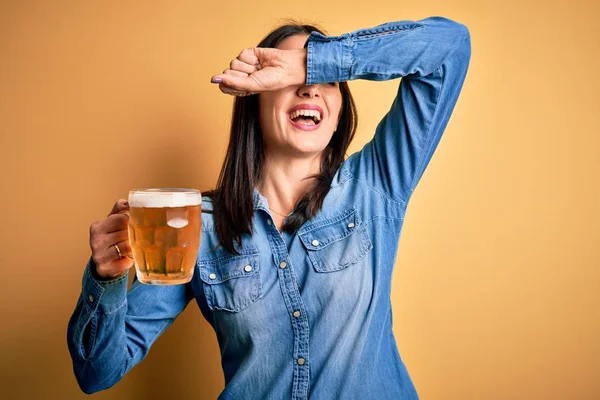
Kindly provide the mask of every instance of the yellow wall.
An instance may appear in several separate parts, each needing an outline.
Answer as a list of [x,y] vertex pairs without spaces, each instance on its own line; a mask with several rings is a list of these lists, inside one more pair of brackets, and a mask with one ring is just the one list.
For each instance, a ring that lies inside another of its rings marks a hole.
[[[65,340],[66,323],[79,293],[81,274],[88,255],[88,226],[93,220],[105,217],[114,202],[134,187],[180,186],[207,189],[214,185],[225,149],[232,101],[209,83],[210,76],[223,70],[242,48],[252,46],[282,17],[298,17],[323,24],[333,35],[395,19],[418,19],[441,14],[466,24],[472,32],[473,56],[464,90],[443,139],[408,208],[393,285],[394,324],[400,350],[423,399],[600,399],[599,214],[600,133],[597,112],[600,104],[598,2],[586,1],[537,2],[532,0],[399,2],[386,0],[356,1],[335,0],[315,3],[171,1],[3,1],[0,6],[0,170],[2,174],[2,202],[0,310],[0,397],[8,399],[84,399],[73,378]],[[113,389],[95,396],[99,399],[216,398],[223,385],[215,336],[193,304],[156,344],[148,358]],[[351,86],[358,102],[361,121],[353,152],[366,142],[393,99],[397,83],[353,82]]]

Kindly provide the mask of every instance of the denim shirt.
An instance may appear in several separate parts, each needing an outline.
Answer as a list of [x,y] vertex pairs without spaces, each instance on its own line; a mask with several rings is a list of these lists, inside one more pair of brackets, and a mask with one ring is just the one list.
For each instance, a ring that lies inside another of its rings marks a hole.
[[[68,327],[68,342],[76,377],[82,390],[89,393],[109,388],[145,357],[153,343],[193,299],[215,331],[221,351],[226,386],[218,399],[414,399],[419,398],[400,356],[393,333],[390,294],[393,267],[407,204],[443,133],[463,85],[470,58],[470,36],[467,27],[439,16],[421,20],[393,22],[339,36],[326,36],[312,32],[307,42],[307,84],[363,79],[381,81],[402,77],[396,98],[377,128],[373,139],[345,161],[337,171],[320,212],[294,233],[280,233],[275,226],[265,198],[255,189],[254,198],[253,234],[244,236],[236,256],[219,247],[211,213],[202,213],[202,240],[193,278],[190,284],[158,287],[140,284],[136,279],[128,293],[126,276],[106,283],[94,280],[89,262],[84,272],[82,292]],[[211,199],[203,199],[203,210],[211,210]]]

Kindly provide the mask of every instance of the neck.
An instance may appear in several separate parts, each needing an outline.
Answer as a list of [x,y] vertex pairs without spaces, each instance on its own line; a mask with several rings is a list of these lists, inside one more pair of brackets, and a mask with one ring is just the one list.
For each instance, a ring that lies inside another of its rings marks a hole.
[[287,156],[267,156],[263,168],[262,179],[257,186],[262,195],[266,198],[272,211],[278,214],[289,215],[293,210],[298,200],[305,194],[309,187],[313,183],[313,179],[305,179],[320,172],[320,163],[321,155],[316,155],[309,158],[296,158]]

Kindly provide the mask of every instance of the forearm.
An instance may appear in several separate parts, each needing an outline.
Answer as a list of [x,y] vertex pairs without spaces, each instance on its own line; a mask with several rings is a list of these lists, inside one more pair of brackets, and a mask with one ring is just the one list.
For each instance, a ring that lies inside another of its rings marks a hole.
[[362,79],[381,81],[407,76],[416,77],[430,75],[441,67],[460,46],[468,46],[469,30],[463,25],[442,17],[432,17],[417,21],[400,21],[387,23],[371,28],[363,29],[337,36],[325,36],[313,31],[307,43],[307,84]]
[[82,390],[87,394],[108,388],[115,384],[132,368],[146,356],[154,342],[185,308],[194,295],[190,285],[155,286],[142,284],[135,280],[132,288],[127,293],[127,275],[109,282],[100,282],[91,277],[91,260],[86,267],[83,279],[82,292],[68,326],[68,346],[72,358],[75,375]]
[[91,275],[90,264],[84,273],[82,291],[75,310],[69,322],[67,334],[68,346],[73,362],[74,373],[82,390],[87,393],[92,393],[109,387],[120,380],[133,363],[131,351],[127,348],[125,321],[125,316],[127,309],[127,276],[100,284]]
[[307,82],[312,83],[357,79],[384,80],[403,77],[396,97],[389,111],[379,124],[374,137],[362,150],[351,157],[345,165],[350,174],[376,191],[394,199],[403,207],[408,201],[433,154],[449,120],[463,85],[470,59],[470,34],[465,26],[444,18],[434,17],[415,22],[409,21],[394,22],[336,37],[328,37],[313,33],[308,43]]

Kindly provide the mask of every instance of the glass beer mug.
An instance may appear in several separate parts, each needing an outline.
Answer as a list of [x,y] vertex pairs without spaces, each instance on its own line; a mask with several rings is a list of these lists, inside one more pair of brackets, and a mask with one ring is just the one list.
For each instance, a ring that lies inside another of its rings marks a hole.
[[131,245],[137,277],[139,281],[146,284],[161,285],[183,284],[189,282],[192,278],[201,239],[201,193],[193,189],[164,189],[139,189],[130,191],[128,200],[130,208],[130,215],[128,229],[129,241]]

